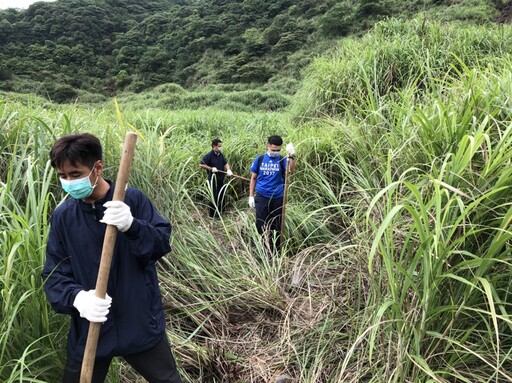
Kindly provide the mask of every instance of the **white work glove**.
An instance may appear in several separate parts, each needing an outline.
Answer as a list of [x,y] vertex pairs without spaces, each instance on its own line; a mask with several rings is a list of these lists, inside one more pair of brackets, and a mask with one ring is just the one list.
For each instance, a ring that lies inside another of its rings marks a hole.
[[81,317],[86,319],[91,322],[102,323],[106,321],[110,306],[111,306],[112,299],[107,293],[105,299],[100,298],[95,295],[95,290],[81,290],[76,296],[73,305],[79,312]]
[[212,167],[211,170],[212,173],[217,173],[218,171],[219,170],[215,167]]
[[250,196],[248,201],[250,209],[251,208],[255,208],[255,201],[254,197]]
[[119,231],[124,232],[128,230],[131,226],[133,221],[133,217],[131,213],[130,209],[128,205],[121,201],[107,201],[103,206],[107,208],[105,211],[104,215],[100,222],[107,224],[116,226]]
[[226,173],[227,173],[227,176],[232,176],[233,174],[233,173],[229,168]]
[[286,150],[288,157],[293,158],[295,154],[295,149],[293,144],[291,143],[290,143],[286,145]]

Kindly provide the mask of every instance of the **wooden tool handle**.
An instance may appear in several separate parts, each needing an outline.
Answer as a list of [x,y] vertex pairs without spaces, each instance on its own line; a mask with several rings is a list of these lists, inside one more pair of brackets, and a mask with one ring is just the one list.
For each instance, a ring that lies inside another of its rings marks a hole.
[[288,160],[285,172],[285,179],[283,195],[282,213],[281,220],[281,233],[280,244],[282,245],[284,241],[285,235],[285,227],[286,219],[285,221],[286,211],[287,197],[289,184],[290,168],[290,164]]
[[[96,297],[105,298],[113,252],[117,235],[117,228],[112,225],[107,225],[103,245],[95,291]],[[128,132],[125,137],[123,149],[113,197],[113,201],[123,201],[130,172],[136,144],[137,136],[134,132]],[[101,327],[101,323],[96,323],[90,322],[89,327],[88,336],[83,359],[80,378],[80,383],[89,383],[91,382],[99,335]]]

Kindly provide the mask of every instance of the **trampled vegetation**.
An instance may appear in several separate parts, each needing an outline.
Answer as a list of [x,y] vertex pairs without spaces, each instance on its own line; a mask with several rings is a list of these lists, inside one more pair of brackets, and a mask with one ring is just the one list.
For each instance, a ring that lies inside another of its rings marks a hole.
[[[0,103],[0,288],[2,293],[0,331],[0,381],[55,382],[62,367],[67,318],[51,313],[45,299],[40,278],[49,213],[63,197],[47,161],[49,148],[57,135],[77,131],[90,131],[100,136],[106,147],[107,173],[114,179],[124,132],[134,129],[140,136],[130,183],[144,190],[174,225],[173,250],[161,264],[162,289],[170,322],[168,329],[182,374],[187,382],[270,382],[277,378],[300,383],[339,382],[512,382],[510,301],[512,218],[510,198],[512,147],[512,82],[509,27],[452,27],[421,20],[402,22],[391,20],[379,24],[361,40],[347,40],[337,53],[317,59],[308,70],[297,97],[291,99],[290,110],[275,112],[225,110],[218,105],[202,109],[164,109],[152,93],[120,101],[120,117],[111,99],[102,106],[54,105],[34,96],[3,94]],[[253,212],[246,206],[248,184],[240,178],[229,182],[229,209],[218,226],[208,221],[204,205],[209,200],[204,176],[196,165],[212,137],[220,135],[235,173],[247,177],[251,160],[264,149],[264,139],[275,131],[297,146],[297,172],[291,177],[283,254],[269,259],[255,229]],[[136,382],[133,373],[122,363],[113,364],[109,382]],[[394,44],[382,44],[389,37],[400,41],[405,55],[398,55]],[[157,101],[144,111],[145,98]]]

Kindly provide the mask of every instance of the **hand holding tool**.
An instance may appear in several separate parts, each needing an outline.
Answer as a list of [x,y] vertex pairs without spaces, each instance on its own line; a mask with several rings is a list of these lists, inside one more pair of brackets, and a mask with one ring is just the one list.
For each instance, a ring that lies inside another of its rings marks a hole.
[[106,321],[110,306],[111,306],[112,299],[107,293],[105,299],[100,298],[95,295],[95,290],[81,290],[76,296],[73,305],[79,312],[81,317],[86,319],[91,322],[98,323],[102,323]]
[[103,206],[107,208],[105,211],[104,215],[100,222],[110,225],[116,226],[118,230],[122,232],[126,232],[130,228],[133,221],[133,217],[131,213],[130,209],[128,205],[121,201],[107,201]]

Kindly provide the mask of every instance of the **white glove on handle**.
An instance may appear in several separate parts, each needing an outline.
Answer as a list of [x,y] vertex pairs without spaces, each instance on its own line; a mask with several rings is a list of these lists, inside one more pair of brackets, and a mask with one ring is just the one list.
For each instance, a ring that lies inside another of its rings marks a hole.
[[104,215],[100,222],[107,224],[116,226],[119,231],[124,232],[128,230],[131,226],[133,221],[133,217],[131,213],[130,209],[128,205],[121,201],[107,201],[103,206],[107,208],[105,211]]
[[254,197],[249,197],[248,204],[249,202],[249,207],[254,209],[255,207],[255,201]]
[[233,173],[229,168],[226,173],[227,173],[227,176],[232,176],[233,174]]
[[293,144],[291,143],[290,143],[286,145],[286,150],[287,154],[289,157],[293,157],[295,154],[295,149]]
[[212,167],[211,169],[212,173],[217,173],[218,171],[219,170],[215,167]]
[[73,305],[79,312],[81,317],[86,319],[91,322],[102,323],[106,321],[110,306],[111,306],[112,299],[107,293],[105,299],[100,298],[95,295],[95,290],[81,290],[76,296]]

